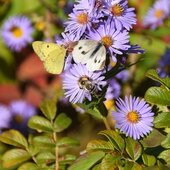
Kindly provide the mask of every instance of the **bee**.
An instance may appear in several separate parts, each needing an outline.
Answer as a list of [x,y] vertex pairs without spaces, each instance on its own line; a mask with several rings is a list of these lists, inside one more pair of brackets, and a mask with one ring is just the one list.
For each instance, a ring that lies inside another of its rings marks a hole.
[[96,94],[98,91],[96,82],[95,84],[94,81],[88,77],[84,76],[86,77],[81,77],[78,82],[79,84],[80,89],[84,89],[88,91],[92,94]]

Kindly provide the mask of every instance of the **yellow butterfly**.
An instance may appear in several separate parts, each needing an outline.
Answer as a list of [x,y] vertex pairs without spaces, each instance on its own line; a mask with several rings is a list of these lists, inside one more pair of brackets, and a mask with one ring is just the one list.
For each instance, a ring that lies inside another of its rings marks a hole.
[[54,43],[50,43],[41,41],[34,41],[32,44],[33,48],[35,52],[38,56],[43,62],[45,68],[47,72],[54,74],[60,74],[62,71],[64,66],[64,62],[66,53],[66,49],[62,46],[58,45]]

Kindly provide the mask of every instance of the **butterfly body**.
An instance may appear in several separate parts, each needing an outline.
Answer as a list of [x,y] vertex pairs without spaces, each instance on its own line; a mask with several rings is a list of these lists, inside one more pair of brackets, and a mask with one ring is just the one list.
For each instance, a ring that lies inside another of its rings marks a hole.
[[50,73],[55,74],[60,74],[62,72],[64,65],[65,57],[66,53],[66,49],[63,47],[54,43],[50,43],[41,41],[34,41],[32,45],[35,52],[42,61],[43,61],[45,69]]
[[72,53],[73,59],[76,63],[86,64],[86,68],[90,71],[101,70],[104,68],[106,59],[106,49],[102,43],[92,40],[79,40],[77,44],[73,49]]

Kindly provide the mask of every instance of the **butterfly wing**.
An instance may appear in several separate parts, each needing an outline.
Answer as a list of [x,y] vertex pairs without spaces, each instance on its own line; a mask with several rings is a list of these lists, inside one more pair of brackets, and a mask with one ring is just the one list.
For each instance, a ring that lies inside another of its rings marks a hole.
[[43,61],[45,60],[45,56],[42,52],[41,49],[42,45],[46,42],[40,41],[34,41],[32,44],[34,52],[36,53],[39,58]]
[[74,47],[74,48],[72,52],[73,60],[77,63],[86,64],[87,69],[90,71],[100,70],[103,69],[105,63],[106,57],[106,50],[104,46],[100,43],[96,41],[92,40],[81,40],[77,42],[79,43]]
[[89,71],[102,70],[104,68],[106,59],[106,50],[104,46],[102,46],[95,54],[92,58],[88,59],[88,61],[86,63],[86,67]]
[[65,48],[54,43],[51,43],[39,41],[35,41],[34,43],[33,41],[33,48],[35,52],[44,63],[44,66],[46,70],[50,73],[55,74],[60,74],[62,71],[64,66],[64,62],[65,58],[66,50]]
[[52,51],[48,54],[48,56],[44,62],[44,66],[47,71],[52,74],[60,74],[62,72],[64,65],[65,55],[66,51],[65,49],[61,50],[56,49]]
[[76,63],[82,63],[82,64],[86,63],[86,62],[90,57],[93,51],[97,46],[98,42],[97,41],[89,40],[79,40],[77,44],[73,49],[72,53],[73,59]]

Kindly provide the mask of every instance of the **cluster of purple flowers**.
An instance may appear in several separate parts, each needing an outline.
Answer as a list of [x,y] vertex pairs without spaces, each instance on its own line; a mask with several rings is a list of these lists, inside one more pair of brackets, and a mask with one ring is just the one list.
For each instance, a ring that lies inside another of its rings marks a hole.
[[163,22],[169,15],[170,17],[170,1],[168,0],[157,0],[153,5],[148,11],[145,17],[144,18],[143,22],[144,26],[148,27],[152,29],[154,29],[163,24]]
[[[116,75],[116,77],[110,80],[105,80],[105,74],[107,74],[107,69],[111,70],[111,63],[115,63],[123,60],[127,53],[143,53],[143,52],[138,45],[131,45],[129,41],[129,32],[133,24],[136,24],[136,16],[134,12],[134,8],[128,8],[128,0],[77,0],[72,12],[69,16],[68,20],[65,24],[65,31],[62,33],[63,39],[58,39],[56,43],[63,44],[66,48],[73,42],[85,39],[94,40],[101,43],[105,46],[107,53],[110,58],[110,64],[108,68],[103,70],[93,72],[88,70],[84,64],[76,63],[73,61],[71,52],[66,58],[65,71],[63,74],[63,87],[65,91],[65,97],[68,98],[69,102],[76,103],[82,103],[86,99],[92,101],[94,93],[102,91],[103,87],[108,86],[105,97],[106,99],[111,100],[118,98],[121,92],[121,87],[117,80],[124,79],[121,81],[126,81],[128,76],[126,71],[121,74]],[[153,123],[153,114],[151,111],[151,107],[143,100],[130,96],[126,96],[124,101],[119,98],[116,102],[116,108],[117,112],[113,112],[113,116],[116,121],[115,127],[120,129],[120,131],[136,140],[138,140],[152,130]]]
[[0,104],[0,131],[5,128],[5,129],[9,128],[16,129],[20,131],[24,134],[27,134],[28,130],[27,123],[30,117],[36,114],[36,107],[24,100],[16,100],[9,103],[9,105]]
[[8,18],[4,23],[1,29],[1,32],[0,32],[4,42],[12,51],[16,51],[18,52],[22,50],[28,44],[32,42],[33,40],[32,36],[33,30],[33,28],[31,22],[27,17],[23,16],[13,16],[9,18]]
[[[129,53],[141,53],[143,52],[138,45],[131,45],[129,41],[129,32],[133,25],[136,24],[136,15],[133,8],[128,7],[128,0],[79,0],[74,4],[73,10],[71,14],[69,14],[69,18],[65,25],[65,29],[62,35],[62,39],[58,39],[56,40],[58,44],[63,44],[66,48],[73,42],[84,39],[94,40],[101,43],[105,46],[107,53],[109,57],[114,63],[121,59],[125,55]],[[73,65],[72,56],[70,52],[66,59],[65,72],[63,78],[64,84],[65,94],[69,101],[75,103],[82,103],[86,97],[90,102],[92,99],[92,93],[95,91],[90,88],[89,90],[86,86],[81,87],[80,83],[83,77],[87,77],[89,83],[98,91],[107,83],[105,79],[104,81],[103,74],[107,72],[104,70],[100,71],[89,72],[84,65],[78,64]],[[83,75],[79,73],[82,67],[84,71]],[[87,92],[82,93],[82,89]],[[100,75],[103,77],[99,79]],[[84,83],[87,84],[87,82]],[[77,86],[74,85],[77,84]]]

